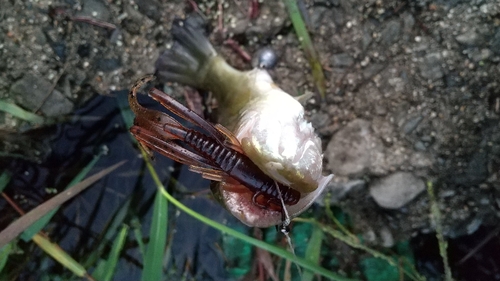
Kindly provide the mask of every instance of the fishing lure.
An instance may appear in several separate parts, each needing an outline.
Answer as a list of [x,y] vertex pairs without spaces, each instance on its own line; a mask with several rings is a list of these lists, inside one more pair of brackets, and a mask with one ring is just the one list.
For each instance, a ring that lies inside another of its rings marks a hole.
[[[277,182],[294,190],[300,192],[300,200],[295,204],[286,205],[285,211],[289,213],[290,218],[297,216],[309,207],[327,186],[334,175],[323,176],[323,159],[321,143],[312,126],[304,117],[304,108],[299,101],[278,87],[265,69],[258,68],[248,71],[241,71],[233,68],[216,52],[204,33],[202,20],[192,15],[184,19],[174,19],[171,31],[174,41],[171,47],[162,54],[156,63],[156,75],[161,83],[176,82],[199,89],[211,91],[217,100],[218,123],[227,128],[240,143],[242,152],[263,172]],[[255,204],[251,194],[231,191],[242,187],[232,181],[219,181],[211,187],[214,195],[230,212],[244,223],[251,226],[264,227],[281,224],[283,219],[282,212],[267,208],[262,208]]]
[[[201,174],[204,178],[216,181],[232,182],[246,187],[252,194],[252,202],[262,208],[283,211],[283,205],[296,205],[302,195],[297,191],[277,182],[260,170],[244,153],[239,142],[231,132],[219,124],[213,125],[165,93],[155,88],[149,89],[149,96],[161,104],[171,112],[179,117],[204,130],[207,135],[198,130],[187,128],[168,114],[142,107],[137,100],[137,91],[144,84],[152,80],[154,76],[146,76],[135,83],[129,94],[129,103],[136,116],[134,123],[130,130],[136,139],[145,147],[158,152],[176,161],[189,166],[190,170]],[[234,192],[244,192],[244,189],[235,189]]]

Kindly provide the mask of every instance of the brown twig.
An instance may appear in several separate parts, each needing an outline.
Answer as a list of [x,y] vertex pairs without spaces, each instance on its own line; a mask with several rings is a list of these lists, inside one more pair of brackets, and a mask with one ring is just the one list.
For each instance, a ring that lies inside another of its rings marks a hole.
[[246,62],[250,62],[251,61],[251,57],[247,52],[243,50],[235,40],[231,39],[226,39],[223,44],[228,46],[232,48],[235,52],[239,54],[242,59]]
[[93,25],[100,27],[105,28],[112,30],[117,29],[116,25],[91,17],[85,16],[73,16],[69,11],[68,13],[67,8],[59,6],[57,7],[51,7],[49,11],[49,16],[56,19],[59,18],[65,18],[70,21],[87,23]]
[[198,6],[196,2],[192,0],[186,0],[191,7],[193,11],[198,13],[199,11],[199,10]]
[[250,19],[254,19],[258,17],[260,12],[258,0],[250,0],[250,2],[248,16]]
[[2,197],[8,202],[10,206],[16,210],[20,215],[24,215],[25,213],[8,195],[6,193],[2,192]]
[[484,246],[492,239],[496,236],[497,236],[500,231],[500,226],[497,226],[493,231],[476,246],[470,251],[464,257],[458,261],[456,265],[461,265],[467,261],[468,259],[474,255]]
[[100,27],[105,28],[112,30],[116,29],[117,28],[114,24],[106,22],[105,21],[86,16],[69,16],[70,19],[75,22],[82,22],[86,23]]
[[242,14],[243,15],[247,14],[246,13],[245,10],[241,7],[240,3],[236,0],[233,0],[233,2],[237,7]]
[[217,27],[213,33],[218,32],[221,39],[222,40],[225,36],[225,34],[226,30],[224,29],[223,18],[223,9],[222,0],[219,0],[218,3],[218,22]]

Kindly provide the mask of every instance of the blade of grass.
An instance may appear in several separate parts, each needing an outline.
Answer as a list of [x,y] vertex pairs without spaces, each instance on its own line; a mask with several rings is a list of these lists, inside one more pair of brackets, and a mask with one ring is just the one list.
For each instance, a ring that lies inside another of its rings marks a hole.
[[76,275],[80,277],[89,277],[87,273],[85,268],[82,266],[70,256],[56,244],[51,242],[46,238],[40,234],[36,234],[32,239],[34,242],[48,254],[69,270]]
[[242,240],[250,244],[265,250],[295,263],[302,267],[325,277],[331,280],[342,281],[352,281],[357,280],[345,277],[330,271],[311,262],[303,258],[297,257],[287,250],[267,243],[263,241],[251,237],[245,234],[232,229],[224,225],[210,219],[196,212],[184,205],[167,192],[163,186],[146,153],[141,149],[142,153],[148,169],[155,183],[165,198],[179,209],[185,212],[189,215],[209,226],[214,228],[221,232]]
[[[21,234],[21,239],[27,242],[37,233],[43,229],[48,223],[59,209],[60,208],[56,207],[41,218],[35,222],[27,229]],[[70,188],[82,180],[95,165],[101,157],[102,153],[99,153],[79,172],[67,186],[65,189],[66,190]]]
[[436,231],[436,236],[438,241],[440,254],[443,260],[444,267],[445,273],[445,281],[452,281],[453,279],[451,271],[449,264],[447,253],[447,246],[448,246],[447,242],[444,238],[441,220],[441,213],[438,206],[435,196],[432,182],[428,180],[427,185],[427,190],[430,202],[431,212],[431,220],[435,227]]
[[[323,276],[331,280],[344,281],[352,281],[357,280],[344,277],[317,265],[305,259],[296,256],[286,250],[267,243],[263,241],[256,239],[214,221],[190,209],[178,201],[166,191],[157,174],[146,152],[141,148],[140,148],[142,156],[151,175],[158,189],[168,201],[172,203],[178,208],[197,219],[221,232],[242,240],[250,244],[277,255],[281,257],[296,263],[304,268]],[[132,112],[124,110],[127,108],[119,97],[118,102],[122,110],[121,111],[125,121],[134,119],[130,117]],[[159,280],[157,279],[148,279],[151,280]],[[129,126],[132,124],[126,124]]]
[[93,248],[92,252],[85,260],[82,264],[88,268],[94,265],[98,261],[105,251],[110,243],[109,242],[115,237],[119,227],[124,224],[124,221],[129,211],[130,211],[131,199],[127,199],[122,205],[115,213],[112,217],[111,223],[107,223],[107,226],[102,232],[96,240],[95,246]]
[[325,198],[324,202],[325,206],[325,211],[327,215],[343,233],[348,236],[354,241],[358,240],[358,239],[354,234],[349,231],[341,224],[333,213],[333,212],[330,205],[330,199],[331,195],[329,192],[328,194]]
[[132,225],[134,235],[136,240],[138,244],[139,250],[142,256],[145,256],[146,250],[145,243],[144,245],[141,229],[141,225],[139,219],[136,217],[134,217],[131,222],[131,227]]
[[224,225],[214,221],[188,208],[169,194],[166,190],[162,190],[163,195],[173,204],[178,208],[198,220],[222,232],[244,241],[250,244],[270,252],[276,255],[291,261],[306,269],[332,280],[343,281],[353,281],[357,279],[351,279],[337,274],[315,264],[303,258],[295,256],[290,252],[286,250],[251,237],[243,233],[234,230]]
[[0,272],[2,272],[2,271],[5,266],[5,265],[7,262],[9,255],[11,252],[12,251],[14,242],[12,242],[0,248]]
[[[121,95],[122,94],[117,94],[116,99],[120,112],[125,123],[128,129],[132,126],[134,118],[134,114],[130,108],[128,101],[128,96],[127,94]],[[136,142],[135,138],[131,135],[131,137],[134,141],[135,144]]]
[[96,271],[93,273],[93,277],[97,280],[107,281],[112,280],[121,252],[125,243],[129,228],[127,225],[123,225],[123,226],[117,237],[115,239],[110,253],[106,261],[102,261],[97,267]]
[[50,211],[72,198],[106,175],[125,163],[127,161],[122,161],[97,173],[90,177],[75,185],[71,188],[55,196],[12,223],[0,233],[0,247],[2,247],[11,241],[32,224]]
[[315,82],[315,84],[322,99],[326,98],[325,97],[326,89],[325,83],[325,79],[319,57],[316,52],[308,32],[297,5],[296,0],[283,0],[293,25],[296,33],[308,59],[310,65],[312,70],[312,74]]
[[[318,227],[314,226],[306,251],[305,259],[310,261],[316,264],[318,264],[321,252],[321,247],[324,235],[324,232]],[[313,280],[315,273],[311,271],[307,270],[303,274],[301,280],[305,281],[309,281]]]
[[[163,257],[165,252],[167,239],[168,206],[168,202],[162,195],[160,190],[165,189],[151,165],[149,157],[142,148],[140,150],[146,162],[157,187],[158,191],[155,197],[152,224],[150,228],[150,239],[145,252],[143,270],[141,280],[161,280],[163,273]],[[133,122],[134,116],[128,104],[128,100],[126,95],[117,95],[117,102],[124,121],[127,127],[131,127]],[[137,143],[136,139],[131,134],[132,143]],[[144,250],[144,243],[142,247]]]
[[[361,244],[360,240],[352,237],[337,230],[327,225],[322,224],[313,219],[299,218],[295,218],[294,221],[311,223],[317,226],[322,229],[322,231],[328,234],[352,247],[358,249],[362,250],[374,256],[374,257],[382,259],[386,261],[391,265],[398,268],[398,264],[393,258],[375,250],[370,248],[365,245]],[[404,273],[412,280],[425,280],[424,277],[419,275],[418,272],[411,272],[407,269],[403,268]]]
[[150,280],[162,280],[163,270],[163,257],[165,252],[167,237],[168,206],[166,198],[162,196],[161,189],[158,189],[155,199],[152,224],[150,228],[150,239],[148,244],[144,261],[144,268],[141,280],[145,281]]
[[16,105],[11,103],[8,103],[2,100],[0,100],[0,111],[3,111],[8,113],[18,118],[28,122],[36,124],[40,124],[40,125],[44,123],[44,118],[40,116],[27,111]]
[[5,171],[1,174],[0,179],[0,193],[3,192],[3,191],[7,185],[10,181],[11,177],[9,173]]

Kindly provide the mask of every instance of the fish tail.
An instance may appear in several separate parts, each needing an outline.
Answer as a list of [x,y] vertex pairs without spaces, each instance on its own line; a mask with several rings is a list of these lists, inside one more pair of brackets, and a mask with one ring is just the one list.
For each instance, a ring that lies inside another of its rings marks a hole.
[[203,18],[192,16],[185,19],[175,19],[171,31],[173,36],[174,42],[171,48],[165,51],[159,58],[156,63],[156,76],[163,82],[176,82],[194,87],[199,89],[205,78],[209,60],[217,55],[215,50],[204,33],[203,26]]

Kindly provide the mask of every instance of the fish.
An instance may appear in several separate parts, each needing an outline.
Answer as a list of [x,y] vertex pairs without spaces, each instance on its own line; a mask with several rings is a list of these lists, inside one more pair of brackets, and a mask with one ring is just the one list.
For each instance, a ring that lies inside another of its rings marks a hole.
[[[311,124],[305,118],[303,105],[295,98],[276,85],[267,71],[258,67],[249,71],[240,71],[229,65],[214,49],[202,27],[201,21],[196,16],[183,19],[178,18],[173,21],[171,32],[174,40],[172,47],[161,54],[155,65],[156,69],[155,75],[162,83],[173,82],[212,92],[218,103],[218,117],[217,122],[232,132],[239,142],[245,155],[249,158],[266,174],[276,181],[299,192],[301,196],[297,204],[285,207],[290,218],[296,217],[306,210],[325,189],[333,177],[333,174],[323,175],[323,157],[321,141]],[[212,191],[221,204],[242,222],[249,226],[264,227],[283,224],[282,212],[264,208],[253,203],[251,194],[235,192],[235,182],[218,182],[211,185]]]

